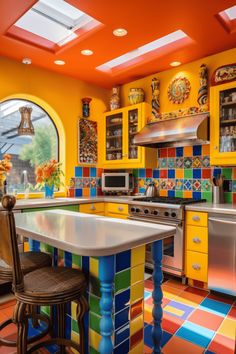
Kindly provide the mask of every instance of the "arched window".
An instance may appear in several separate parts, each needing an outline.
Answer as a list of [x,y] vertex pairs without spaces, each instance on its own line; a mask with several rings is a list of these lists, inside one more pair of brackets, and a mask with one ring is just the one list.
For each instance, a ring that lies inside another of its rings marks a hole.
[[[36,166],[51,159],[59,160],[59,140],[57,130],[51,118],[45,110],[31,101],[19,99],[11,99],[5,101],[0,104],[0,159],[2,159],[4,154],[7,153],[11,155],[13,167],[7,179],[8,192],[12,192],[16,191],[18,193],[24,192],[26,183],[30,183],[31,191],[34,191],[34,187],[36,184],[34,171]],[[35,133],[33,136],[23,135],[19,135],[18,130],[21,119],[20,108],[26,106],[32,108],[31,119]]]

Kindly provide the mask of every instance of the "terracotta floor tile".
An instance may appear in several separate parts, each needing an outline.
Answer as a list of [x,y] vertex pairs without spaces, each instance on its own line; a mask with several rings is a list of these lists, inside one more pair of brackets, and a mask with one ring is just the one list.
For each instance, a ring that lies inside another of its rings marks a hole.
[[217,332],[218,333],[230,338],[236,341],[236,321],[233,319],[231,319],[225,318]]
[[204,349],[183,339],[173,336],[169,341],[164,347],[162,350],[162,353],[165,354],[191,354],[202,354],[204,353]]
[[189,287],[187,286],[189,285],[184,285],[181,283],[182,282],[174,279],[169,279],[171,280],[168,280],[165,284],[169,286],[183,290]]
[[236,307],[232,307],[227,316],[228,319],[231,319],[236,321]]
[[204,297],[206,297],[209,293],[209,291],[197,288],[191,287],[190,286],[188,287],[183,291],[185,292],[197,295]]
[[144,354],[148,354],[152,353],[152,348],[148,347],[149,346],[144,345]]
[[219,334],[216,334],[216,335],[210,344],[208,348],[208,349],[216,354],[235,354],[235,349],[236,351],[235,344],[235,340],[232,340],[232,339]]
[[145,289],[148,291],[152,291],[153,289],[153,281],[148,279],[149,280],[145,280],[144,283]]
[[214,331],[217,331],[223,321],[223,317],[215,315],[215,314],[205,311],[197,309],[189,316],[188,321],[192,322],[203,327],[205,327]]
[[148,306],[145,307],[144,316],[144,322],[148,323],[149,324],[153,322],[152,309],[152,307]]
[[174,334],[181,326],[184,322],[184,320],[178,318],[167,313],[164,313],[163,316],[162,325],[162,329],[165,331],[170,332],[168,333]]
[[163,292],[163,297],[164,297],[170,300],[174,299],[175,297],[182,293],[182,290],[177,288],[170,287],[166,285],[165,284],[162,288]]
[[205,296],[203,296],[195,294],[188,292],[183,291],[180,295],[175,298],[175,301],[177,301],[188,305],[194,307],[196,307],[204,300]]
[[[149,297],[146,301],[145,299],[145,305],[147,305],[153,307],[153,301],[152,296],[150,299]],[[162,301],[162,308],[164,308],[170,301],[169,299],[165,298],[163,298]]]

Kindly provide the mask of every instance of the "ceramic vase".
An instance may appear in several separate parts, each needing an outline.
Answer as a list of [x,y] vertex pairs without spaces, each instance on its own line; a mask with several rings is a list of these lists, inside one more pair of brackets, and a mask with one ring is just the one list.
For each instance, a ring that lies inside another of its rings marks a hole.
[[54,185],[50,186],[47,184],[45,184],[45,189],[44,194],[45,192],[45,198],[48,199],[53,199],[54,197]]
[[90,110],[89,103],[90,103],[92,99],[87,97],[85,98],[83,98],[82,101],[82,115],[84,118],[88,118],[90,115]]
[[120,101],[119,92],[120,88],[117,86],[112,88],[112,94],[110,100],[110,110],[115,110],[120,108]]
[[131,105],[137,104],[143,102],[144,100],[144,92],[142,88],[131,88],[129,92],[128,98]]

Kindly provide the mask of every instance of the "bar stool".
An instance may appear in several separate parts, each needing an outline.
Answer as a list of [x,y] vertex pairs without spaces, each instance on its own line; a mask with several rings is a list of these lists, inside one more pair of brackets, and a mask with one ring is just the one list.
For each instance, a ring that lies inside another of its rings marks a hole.
[[[50,255],[46,253],[40,252],[25,252],[20,254],[20,264],[23,274],[26,274],[33,271],[43,267],[47,267],[52,265],[52,259]],[[29,306],[29,311],[32,316],[32,323],[35,328],[38,324],[38,320],[41,319],[47,323],[47,328],[38,335],[28,339],[28,344],[38,340],[47,333],[49,332],[50,328],[50,322],[48,318],[37,313],[37,309]],[[9,283],[13,283],[13,269],[6,263],[5,263],[3,259],[0,259],[0,280]],[[7,340],[0,337],[0,344],[5,346],[12,347],[16,346],[16,341],[11,340]],[[13,322],[13,318],[9,318],[0,324],[0,332],[7,326]],[[1,241],[1,235],[0,238]],[[10,250],[7,251],[10,252]]]
[[[81,270],[64,267],[46,267],[36,270],[24,275],[21,269],[19,253],[17,245],[14,215],[12,211],[16,201],[14,196],[4,196],[2,200],[3,209],[7,210],[0,213],[0,228],[2,231],[2,236],[0,252],[0,256],[13,270],[13,289],[17,301],[13,316],[13,321],[18,326],[17,341],[17,354],[33,353],[41,347],[46,345],[57,344],[60,348],[60,353],[64,353],[66,346],[71,347],[77,350],[82,354],[85,352],[84,337],[84,325],[83,321],[84,315],[88,309],[88,305],[84,295],[87,285],[85,276]],[[58,336],[55,338],[50,338],[43,341],[28,348],[27,342],[28,324],[28,319],[27,306],[34,306],[56,306],[58,315]],[[80,336],[80,343],[70,340],[65,339],[65,317],[66,303],[73,301],[77,302],[77,319]]]

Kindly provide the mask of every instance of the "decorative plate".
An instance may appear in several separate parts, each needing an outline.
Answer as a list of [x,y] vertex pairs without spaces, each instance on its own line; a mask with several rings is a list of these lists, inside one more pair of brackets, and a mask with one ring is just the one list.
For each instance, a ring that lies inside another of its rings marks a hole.
[[230,82],[236,80],[236,64],[227,64],[229,65],[222,66],[217,68],[214,73],[212,77],[212,85],[223,84],[221,83]]
[[168,88],[168,96],[169,100],[175,103],[179,104],[189,97],[189,95],[191,87],[190,83],[188,79],[184,77],[178,77],[171,82]]

